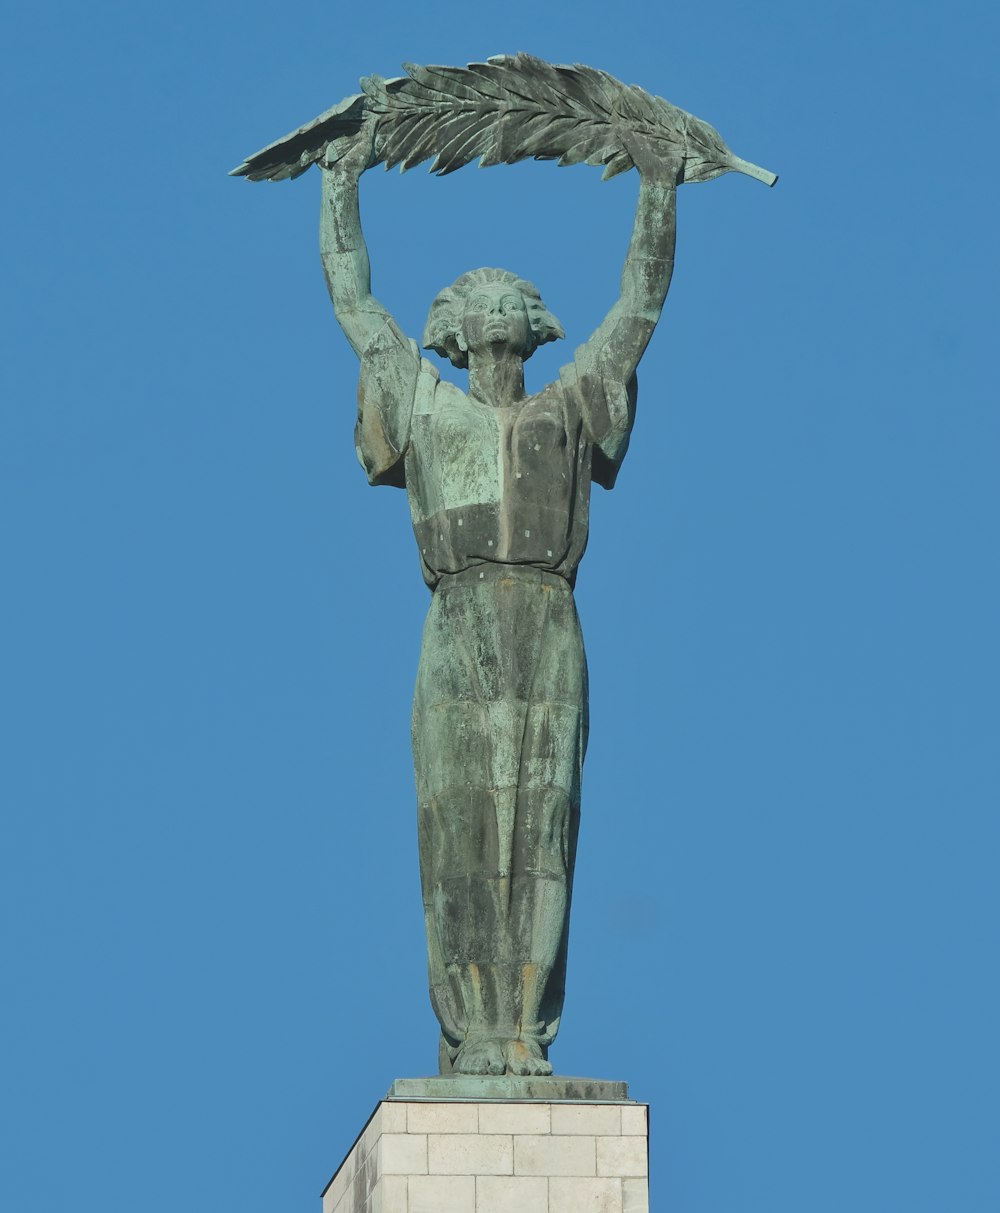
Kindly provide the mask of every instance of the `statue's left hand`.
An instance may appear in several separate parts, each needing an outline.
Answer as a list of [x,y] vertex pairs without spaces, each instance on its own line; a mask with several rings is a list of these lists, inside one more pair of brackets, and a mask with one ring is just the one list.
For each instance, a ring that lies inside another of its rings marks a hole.
[[620,129],[618,133],[620,141],[634,163],[644,181],[674,187],[682,181],[684,171],[685,149],[683,144],[675,144],[664,139],[654,139],[636,130]]

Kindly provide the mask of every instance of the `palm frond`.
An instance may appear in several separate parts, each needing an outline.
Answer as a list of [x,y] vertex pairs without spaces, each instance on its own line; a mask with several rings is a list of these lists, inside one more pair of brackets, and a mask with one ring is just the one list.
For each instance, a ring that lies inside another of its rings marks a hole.
[[362,93],[347,97],[335,107],[248,158],[231,173],[254,180],[282,180],[297,177],[314,163],[336,160],[351,143],[367,120],[375,123],[375,160],[405,170],[431,159],[430,171],[443,176],[477,159],[482,167],[527,159],[554,160],[561,166],[583,163],[604,166],[604,179],[635,167],[627,146],[630,133],[663,148],[665,158],[683,162],[681,182],[705,181],[730,171],[744,172],[772,186],[778,177],[733,155],[713,126],[636,86],[627,86],[604,72],[582,65],[556,66],[524,53],[469,64],[467,68],[405,64],[406,76],[385,80],[375,75],[361,80]]

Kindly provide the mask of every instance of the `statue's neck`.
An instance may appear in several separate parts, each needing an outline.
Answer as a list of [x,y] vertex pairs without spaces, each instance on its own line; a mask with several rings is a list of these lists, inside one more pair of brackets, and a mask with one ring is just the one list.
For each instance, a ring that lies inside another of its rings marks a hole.
[[497,408],[507,407],[523,399],[525,395],[523,361],[518,355],[506,351],[495,358],[489,354],[469,355],[469,394],[481,402]]

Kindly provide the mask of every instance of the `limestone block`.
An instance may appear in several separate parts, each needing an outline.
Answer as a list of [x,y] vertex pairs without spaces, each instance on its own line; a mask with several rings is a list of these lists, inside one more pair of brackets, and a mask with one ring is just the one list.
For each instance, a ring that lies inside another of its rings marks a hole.
[[596,1161],[595,1138],[591,1136],[522,1135],[514,1137],[514,1173],[518,1175],[573,1176],[596,1176]]
[[536,1135],[549,1133],[551,1128],[551,1106],[543,1103],[498,1103],[479,1103],[479,1131],[483,1133],[523,1134]]
[[[367,1204],[357,1207],[365,1213],[407,1213],[407,1191],[410,1180],[405,1176],[391,1175],[382,1177],[375,1187]],[[345,1200],[344,1204],[336,1213],[353,1213],[356,1206]]]
[[404,1133],[408,1131],[407,1105],[401,1104],[396,1104],[384,1101],[380,1104],[376,1114],[366,1132],[370,1133],[377,1119],[377,1133]]
[[574,1178],[564,1177],[549,1179],[549,1213],[623,1213],[622,1181],[608,1178]]
[[433,1134],[428,1139],[428,1169],[431,1174],[470,1175],[510,1175],[513,1171],[512,1137],[508,1135],[460,1134]]
[[[476,1213],[476,1178],[471,1175],[430,1175],[410,1177],[408,1185],[408,1205],[404,1207],[406,1213]],[[385,1210],[385,1213],[396,1213],[396,1210]]]
[[545,1177],[483,1176],[476,1179],[476,1213],[549,1213],[548,1181]]
[[412,1133],[447,1134],[474,1134],[495,1131],[486,1129],[481,1130],[478,1105],[473,1103],[415,1103],[404,1105],[385,1105],[404,1108],[408,1131]]
[[589,1105],[557,1104],[552,1106],[551,1117],[551,1133],[563,1135],[618,1135],[622,1132],[621,1107],[617,1105]]
[[334,1213],[335,1209],[342,1213],[351,1213],[350,1202],[345,1200],[348,1195],[363,1192],[366,1197],[373,1192],[379,1178],[378,1156],[376,1147],[379,1139],[382,1114],[385,1104],[380,1104],[342,1165],[323,1194],[323,1213]]
[[325,1190],[322,1197],[322,1213],[332,1213],[340,1201],[348,1186],[348,1170],[346,1160]]
[[596,1145],[597,1174],[601,1176],[634,1177],[646,1176],[648,1172],[647,1143],[645,1138],[635,1136],[627,1137],[597,1137]]
[[428,1136],[423,1134],[386,1134],[381,1137],[379,1144],[379,1170],[382,1175],[396,1174],[415,1175],[428,1174]]
[[649,1190],[648,1179],[623,1179],[623,1213],[649,1213]]
[[648,1136],[648,1107],[641,1105],[622,1105],[621,1110],[621,1133],[626,1136],[635,1135]]

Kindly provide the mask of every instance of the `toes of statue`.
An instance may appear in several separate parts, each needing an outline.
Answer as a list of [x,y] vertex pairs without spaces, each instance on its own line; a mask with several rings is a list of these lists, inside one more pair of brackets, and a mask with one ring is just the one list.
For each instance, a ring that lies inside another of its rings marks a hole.
[[505,1073],[506,1066],[499,1042],[492,1040],[474,1040],[465,1042],[459,1050],[454,1063],[453,1072],[472,1075],[501,1075]]
[[519,1040],[506,1041],[503,1052],[508,1072],[517,1076],[545,1076],[552,1074],[552,1066],[542,1055],[540,1047],[533,1041]]

